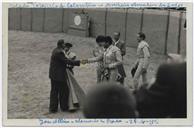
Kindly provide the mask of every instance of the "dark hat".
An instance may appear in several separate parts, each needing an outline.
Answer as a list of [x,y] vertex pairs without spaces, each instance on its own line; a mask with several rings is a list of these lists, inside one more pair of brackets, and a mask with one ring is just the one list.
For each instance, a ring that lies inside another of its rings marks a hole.
[[112,42],[113,42],[111,37],[110,36],[106,36],[105,38],[105,42],[109,43],[111,46]]
[[65,43],[65,47],[69,47],[70,48],[74,46],[70,43]]
[[105,40],[105,36],[100,35],[96,37],[96,42],[99,43],[100,42],[104,42]]

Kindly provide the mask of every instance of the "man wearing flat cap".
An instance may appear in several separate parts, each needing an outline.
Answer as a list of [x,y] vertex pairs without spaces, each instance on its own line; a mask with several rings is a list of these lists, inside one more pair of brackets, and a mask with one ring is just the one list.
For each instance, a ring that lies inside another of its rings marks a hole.
[[49,77],[51,79],[51,83],[50,100],[49,113],[54,113],[58,111],[58,102],[59,102],[61,110],[64,111],[68,110],[68,101],[69,91],[67,83],[67,69],[66,71],[67,65],[78,66],[80,65],[80,60],[74,60],[68,59],[64,53],[64,51],[65,51],[71,47],[72,47],[72,44],[68,43],[65,44],[63,39],[59,39],[61,40],[58,40],[57,47],[53,50],[50,62]]

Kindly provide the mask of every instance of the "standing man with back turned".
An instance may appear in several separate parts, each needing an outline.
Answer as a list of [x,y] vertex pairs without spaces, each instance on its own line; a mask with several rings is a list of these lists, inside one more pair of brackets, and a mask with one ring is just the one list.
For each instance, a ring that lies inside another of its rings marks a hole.
[[[124,56],[125,56],[126,52],[126,46],[124,41],[120,39],[120,32],[114,32],[113,39],[113,45],[119,48],[121,52],[122,57],[122,61]],[[122,84],[124,84],[124,80],[126,76],[126,75],[123,64],[118,67],[119,76],[118,81]]]

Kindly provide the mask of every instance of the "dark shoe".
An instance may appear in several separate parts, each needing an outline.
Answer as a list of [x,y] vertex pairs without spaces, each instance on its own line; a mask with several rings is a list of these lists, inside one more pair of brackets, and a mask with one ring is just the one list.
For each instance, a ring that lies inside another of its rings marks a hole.
[[79,109],[71,109],[68,111],[72,113],[77,111]]
[[68,109],[61,109],[62,112],[64,112],[68,111]]
[[49,113],[51,114],[54,113],[52,114],[57,113],[57,110],[49,110]]

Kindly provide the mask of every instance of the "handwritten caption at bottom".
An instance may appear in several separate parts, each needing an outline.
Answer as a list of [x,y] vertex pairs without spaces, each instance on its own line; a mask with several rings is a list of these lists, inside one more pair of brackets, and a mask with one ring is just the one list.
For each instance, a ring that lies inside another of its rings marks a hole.
[[39,119],[39,125],[44,126],[48,126],[48,125],[52,126],[57,125],[72,125],[83,124],[88,125],[92,124],[107,125],[150,125],[148,126],[153,125],[159,125],[159,121],[156,119]]

